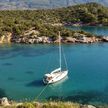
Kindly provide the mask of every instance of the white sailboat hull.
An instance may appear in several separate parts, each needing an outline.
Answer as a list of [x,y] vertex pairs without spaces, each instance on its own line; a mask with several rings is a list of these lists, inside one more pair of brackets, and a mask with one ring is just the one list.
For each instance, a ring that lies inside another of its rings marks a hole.
[[45,79],[43,79],[44,84],[52,84],[57,82],[61,80],[67,76],[68,74],[68,70],[64,71],[51,73],[48,75],[53,77],[49,80]]

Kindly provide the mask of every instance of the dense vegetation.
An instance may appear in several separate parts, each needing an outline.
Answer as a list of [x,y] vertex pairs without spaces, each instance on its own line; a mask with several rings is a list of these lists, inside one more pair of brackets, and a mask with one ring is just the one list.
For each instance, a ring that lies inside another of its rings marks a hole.
[[46,9],[50,8],[65,7],[71,5],[79,4],[91,2],[91,1],[96,2],[102,4],[106,6],[108,6],[108,1],[106,0],[0,0],[0,9],[35,9],[33,8],[41,9],[39,8],[43,9],[47,8]]
[[71,22],[73,23],[74,22],[91,23],[96,23],[101,24],[108,25],[108,8],[96,3],[87,3],[89,4],[84,4],[73,6],[71,6],[67,8],[58,9],[57,11],[60,17],[61,21],[68,22],[66,23]]
[[12,32],[13,34],[18,36],[19,35],[24,32],[24,31],[29,29],[33,27],[40,32],[40,36],[44,35],[45,36],[55,36],[58,34],[56,34],[58,30],[62,31],[63,35],[68,35],[72,33],[72,31],[68,30],[63,27],[52,26],[52,24],[59,23],[63,23],[61,24],[68,23],[73,23],[80,22],[84,24],[90,23],[94,23],[99,24],[108,25],[108,8],[104,7],[101,5],[94,3],[87,3],[89,4],[84,4],[80,5],[72,6],[65,8],[56,9],[50,10],[14,10],[8,10],[0,11],[0,36],[2,36],[6,31],[8,32]]

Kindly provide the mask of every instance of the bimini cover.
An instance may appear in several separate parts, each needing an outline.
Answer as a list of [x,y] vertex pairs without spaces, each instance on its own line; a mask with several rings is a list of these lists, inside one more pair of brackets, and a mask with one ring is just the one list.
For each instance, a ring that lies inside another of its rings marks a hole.
[[58,68],[53,71],[50,73],[52,74],[61,70],[61,68]]
[[49,74],[45,74],[45,77],[51,77],[53,75]]

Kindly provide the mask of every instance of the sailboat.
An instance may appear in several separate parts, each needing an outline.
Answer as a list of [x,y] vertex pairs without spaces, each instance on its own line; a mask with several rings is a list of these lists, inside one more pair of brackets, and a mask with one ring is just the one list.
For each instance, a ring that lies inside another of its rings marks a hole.
[[[44,75],[43,80],[44,84],[52,84],[57,82],[61,80],[67,76],[68,74],[68,69],[62,70],[61,65],[61,50],[62,52],[61,45],[61,40],[60,31],[59,33],[59,68],[56,69],[51,72]],[[65,61],[66,63],[66,58]]]

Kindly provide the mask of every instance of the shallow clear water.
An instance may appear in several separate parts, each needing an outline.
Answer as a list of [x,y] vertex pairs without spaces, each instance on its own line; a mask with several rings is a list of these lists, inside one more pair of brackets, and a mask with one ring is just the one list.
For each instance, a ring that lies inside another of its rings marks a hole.
[[[74,101],[84,103],[93,103],[97,104],[102,103],[108,103],[108,44],[106,43],[102,43],[98,44],[69,44],[63,45],[64,50],[67,60],[69,72],[68,78],[66,78],[60,82],[48,86],[43,93],[38,99],[40,100],[54,99],[58,99],[70,101]],[[56,45],[20,45],[14,44],[12,45],[6,45],[0,46],[0,97],[5,96],[7,96],[12,99],[18,100],[29,100],[36,99],[38,98],[36,98],[41,91],[45,86],[44,84],[43,86],[42,78],[45,73],[50,71],[58,67],[58,46]],[[62,61],[62,65],[64,69],[65,65],[64,67],[64,61]]]
[[96,35],[102,36],[100,35],[104,36],[108,36],[108,26],[76,26],[78,27],[74,26],[67,26],[67,28],[74,30],[81,30],[92,33]]

